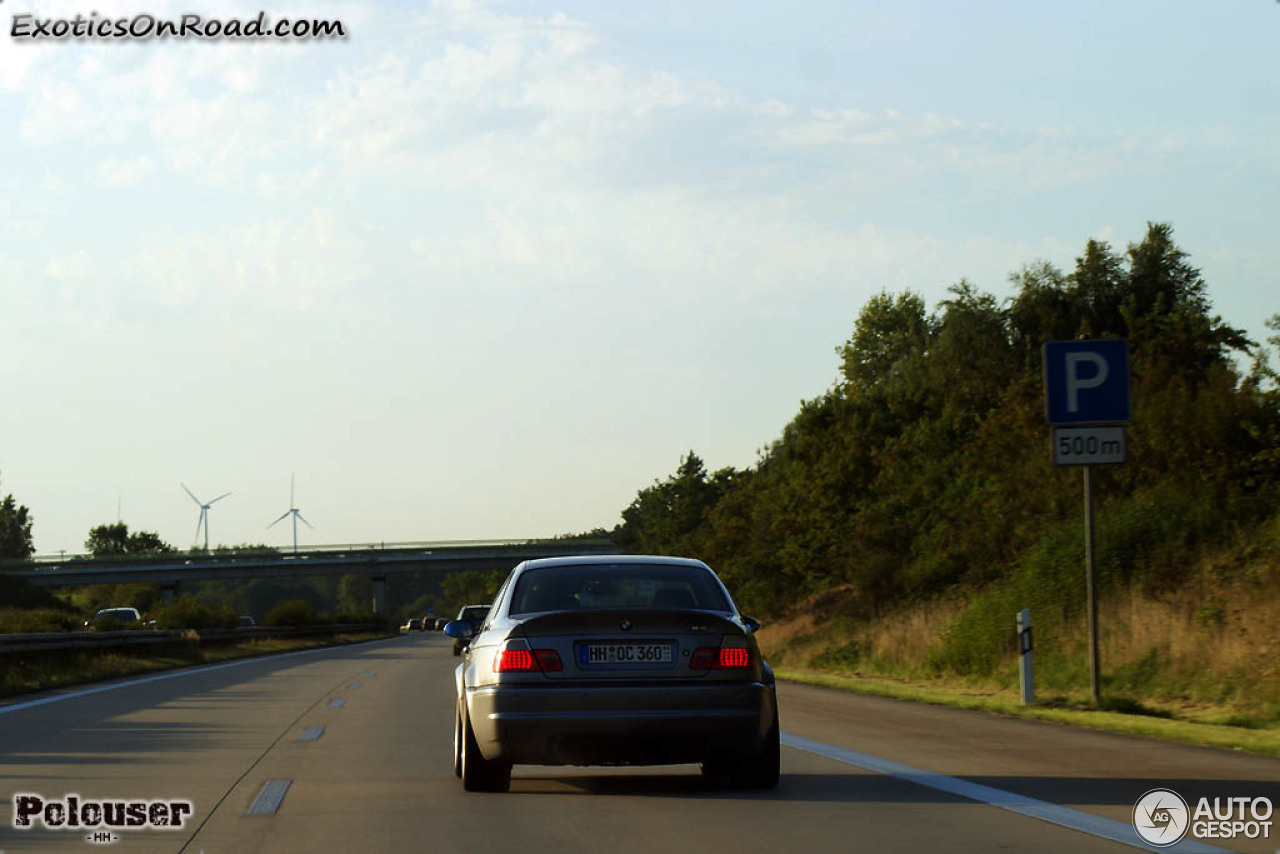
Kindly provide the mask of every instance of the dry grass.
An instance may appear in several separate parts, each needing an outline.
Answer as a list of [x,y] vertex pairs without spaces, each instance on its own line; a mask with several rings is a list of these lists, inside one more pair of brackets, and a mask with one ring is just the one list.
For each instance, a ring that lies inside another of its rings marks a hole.
[[[1280,589],[1249,590],[1240,585],[1214,585],[1188,590],[1175,597],[1159,599],[1133,592],[1111,598],[1099,606],[1100,648],[1106,668],[1121,672],[1158,668],[1160,676],[1152,680],[1153,696],[1163,699],[1213,702],[1240,708],[1256,708],[1280,701]],[[1083,650],[1085,639],[1083,629],[1071,640]]]
[[[802,601],[779,621],[762,627],[756,638],[769,660],[795,667],[812,667],[815,659],[843,645],[855,645],[859,651],[860,665],[867,669],[888,674],[904,671],[915,673],[946,627],[965,606],[958,600],[941,600],[903,608],[878,620],[854,623],[844,620],[834,626],[830,618],[854,594],[850,587],[841,587]],[[826,613],[814,610],[819,603]]]
[[927,606],[919,605],[904,609],[868,626],[864,637],[867,645],[867,657],[874,662],[923,662],[927,657],[929,650],[963,608],[963,603],[957,600],[940,600]]
[[[1106,598],[1100,604],[1100,650],[1107,696],[1146,712],[1191,721],[1273,731],[1280,722],[1280,585],[1272,568],[1225,580],[1221,565],[1202,567],[1197,581],[1172,594],[1156,597],[1131,588]],[[839,613],[853,592],[845,588],[806,600],[777,622],[760,630],[760,646],[777,668],[800,673],[874,677],[916,686],[943,687],[950,696],[1010,693],[1016,682],[1016,660],[1012,654],[996,676],[965,679],[930,667],[930,651],[938,646],[947,628],[966,605],[954,597],[906,607],[875,621],[853,621]],[[1047,618],[1037,623],[1037,691],[1049,704],[1087,707],[1087,633],[1083,618],[1055,625]]]
[[1280,756],[1280,728],[1247,729],[1210,722],[1183,720],[1088,709],[1019,705],[1012,691],[975,688],[971,685],[940,680],[917,681],[832,675],[808,670],[791,670],[784,668],[777,672],[780,678],[860,693],[989,712],[1108,731],[1236,750],[1244,750]]
[[1173,664],[1208,668],[1218,673],[1246,669],[1265,680],[1280,675],[1280,593],[1273,591],[1267,593],[1220,589],[1206,596],[1200,593],[1171,601],[1163,601],[1135,594],[1111,599],[1100,608],[1100,644],[1119,661],[1130,660],[1156,648]]

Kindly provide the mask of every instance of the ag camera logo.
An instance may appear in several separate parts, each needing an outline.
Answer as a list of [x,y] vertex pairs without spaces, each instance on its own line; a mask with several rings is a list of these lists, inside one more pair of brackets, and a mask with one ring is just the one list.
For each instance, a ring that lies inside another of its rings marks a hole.
[[1189,834],[1192,839],[1269,839],[1274,808],[1271,801],[1264,797],[1200,797],[1193,812],[1182,797],[1170,789],[1158,788],[1146,792],[1134,806],[1132,824],[1142,841],[1156,848],[1171,847]]
[[1189,814],[1187,805],[1181,796],[1171,790],[1159,788],[1148,791],[1135,804],[1132,819],[1133,826],[1142,840],[1155,847],[1167,847],[1175,844],[1183,839],[1189,829]]

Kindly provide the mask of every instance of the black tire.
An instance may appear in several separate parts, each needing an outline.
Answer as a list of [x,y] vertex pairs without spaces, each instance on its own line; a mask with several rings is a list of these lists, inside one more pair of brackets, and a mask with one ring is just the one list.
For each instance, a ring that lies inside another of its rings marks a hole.
[[486,760],[480,752],[464,703],[461,710],[462,736],[461,776],[465,790],[476,792],[507,792],[510,787],[512,765],[508,762]]
[[763,742],[754,750],[746,755],[715,757],[701,764],[703,776],[728,781],[733,787],[756,789],[776,789],[780,775],[780,731],[776,707],[772,725]]
[[754,753],[743,762],[740,771],[740,779],[743,785],[756,789],[774,789],[778,785],[780,774],[780,730],[777,710],[775,706],[772,725],[760,750]]
[[460,706],[460,700],[455,709],[455,722],[453,744],[453,768],[455,776],[461,778],[462,774],[462,741],[463,737],[462,730]]

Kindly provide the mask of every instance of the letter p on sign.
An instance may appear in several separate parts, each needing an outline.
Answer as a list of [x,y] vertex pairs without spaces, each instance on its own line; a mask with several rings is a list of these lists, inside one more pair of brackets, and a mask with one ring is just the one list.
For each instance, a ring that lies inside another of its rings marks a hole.
[[1047,421],[1053,425],[1122,423],[1130,420],[1128,353],[1127,341],[1122,339],[1046,342],[1043,353],[1046,409]]
[[[1106,360],[1096,352],[1069,352],[1065,354],[1067,378],[1067,408],[1070,413],[1079,412],[1079,390],[1084,389],[1093,389],[1103,385],[1108,377],[1109,371]],[[1080,367],[1081,363],[1093,365],[1092,376],[1086,379]]]

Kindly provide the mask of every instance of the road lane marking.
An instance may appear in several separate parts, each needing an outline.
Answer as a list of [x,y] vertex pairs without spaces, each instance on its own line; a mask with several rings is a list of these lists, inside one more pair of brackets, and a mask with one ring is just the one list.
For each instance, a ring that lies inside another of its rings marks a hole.
[[259,793],[252,803],[248,810],[249,815],[272,815],[277,812],[291,784],[291,779],[274,779],[266,781]]
[[313,741],[319,739],[323,734],[326,726],[320,725],[308,727],[303,733],[300,738],[305,741]]
[[0,715],[62,701],[144,684],[171,679],[227,668],[275,661],[296,656],[307,655],[328,651],[333,651],[337,648],[331,646],[261,657],[257,657],[186,669],[108,685],[104,685],[13,704],[0,706]]
[[341,699],[334,699],[329,702],[329,707],[341,707],[345,705],[345,700]]
[[1175,845],[1162,848],[1149,847],[1141,841],[1131,824],[918,768],[875,756],[815,741],[784,732],[780,737],[783,745],[979,802],[1022,815],[1038,819],[1144,850],[1178,852],[1182,854],[1216,854],[1229,850],[1186,839]]

